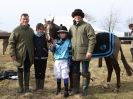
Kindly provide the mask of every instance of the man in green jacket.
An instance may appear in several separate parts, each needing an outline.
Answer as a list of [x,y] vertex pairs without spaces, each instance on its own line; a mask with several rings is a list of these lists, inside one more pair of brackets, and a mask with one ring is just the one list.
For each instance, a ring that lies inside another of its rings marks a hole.
[[83,22],[84,15],[83,11],[80,9],[75,9],[73,13],[72,11],[72,17],[74,18],[73,22],[74,22],[72,26],[70,27],[70,31],[72,46],[72,61],[73,59],[72,66],[72,74],[73,72],[72,76],[73,82],[72,94],[75,94],[79,92],[80,82],[80,63],[82,63],[82,73],[81,73],[83,77],[82,86],[82,95],[85,96],[87,95],[88,88],[90,80],[90,73],[88,69],[89,69],[89,63],[92,56],[93,51],[96,41],[96,37],[94,31],[94,30],[90,24],[85,22],[84,20]]
[[[14,29],[9,38],[9,52],[14,64],[17,68],[18,72],[18,79],[19,87],[18,92],[21,93],[25,92],[29,92],[29,82],[30,72],[30,68],[33,62],[34,54],[33,38],[34,32],[30,27],[28,23],[29,23],[29,15],[25,13],[23,13],[20,18],[20,25]],[[24,83],[24,87],[23,85]]]

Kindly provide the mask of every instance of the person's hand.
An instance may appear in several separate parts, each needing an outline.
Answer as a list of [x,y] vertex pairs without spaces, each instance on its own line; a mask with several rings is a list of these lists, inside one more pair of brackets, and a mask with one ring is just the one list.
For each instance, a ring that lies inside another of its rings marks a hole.
[[86,59],[89,59],[90,60],[92,56],[92,53],[88,52],[86,54]]
[[16,61],[16,56],[11,56],[12,60],[15,61]]

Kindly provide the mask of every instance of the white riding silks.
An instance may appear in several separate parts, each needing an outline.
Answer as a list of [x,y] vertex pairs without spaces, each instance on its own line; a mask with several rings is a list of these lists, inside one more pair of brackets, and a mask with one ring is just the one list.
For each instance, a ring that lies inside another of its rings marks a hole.
[[69,78],[69,69],[68,60],[55,60],[54,69],[54,73],[56,78],[61,79],[61,78],[64,79]]

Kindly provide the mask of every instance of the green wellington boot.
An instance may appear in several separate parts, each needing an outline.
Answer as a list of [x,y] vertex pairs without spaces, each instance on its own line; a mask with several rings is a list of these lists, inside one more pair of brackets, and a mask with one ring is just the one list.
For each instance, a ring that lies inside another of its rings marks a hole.
[[18,68],[18,81],[19,87],[17,92],[19,93],[23,93],[24,92],[23,83],[23,69],[22,68]]
[[80,74],[73,74],[73,87],[71,92],[70,95],[74,95],[79,93],[80,85]]
[[24,75],[24,91],[26,92],[30,92],[29,87],[29,82],[30,76],[30,72],[25,72]]
[[39,90],[40,82],[40,80],[39,79],[35,79],[36,83],[36,86],[35,91]]
[[82,96],[87,96],[88,94],[88,89],[90,82],[90,72],[86,74],[81,75],[83,76],[82,87]]
[[39,89],[42,89],[43,91],[44,87],[44,79],[40,79],[40,84]]

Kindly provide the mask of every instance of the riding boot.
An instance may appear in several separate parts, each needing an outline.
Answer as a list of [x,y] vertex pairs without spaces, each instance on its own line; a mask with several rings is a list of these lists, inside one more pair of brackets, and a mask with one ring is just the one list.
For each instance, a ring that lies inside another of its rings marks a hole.
[[69,96],[68,89],[68,84],[65,84],[64,94],[64,98],[67,98]]
[[40,84],[39,89],[42,89],[43,91],[44,85],[44,79],[40,79]]
[[30,72],[24,72],[24,82],[25,90],[24,88],[25,92],[30,92],[29,88],[29,84]]
[[36,79],[36,87],[35,91],[39,90],[40,82],[40,80],[38,79]]
[[82,87],[82,96],[87,96],[88,94],[88,89],[90,81],[90,72],[86,73],[88,74],[82,74],[83,78]]
[[79,93],[80,85],[80,74],[73,74],[73,86],[72,90],[71,95],[74,95]]
[[23,69],[22,68],[18,68],[18,81],[19,87],[17,92],[19,93],[23,93],[24,89],[23,88]]
[[57,81],[57,85],[56,94],[57,96],[61,91],[61,80],[59,81]]

